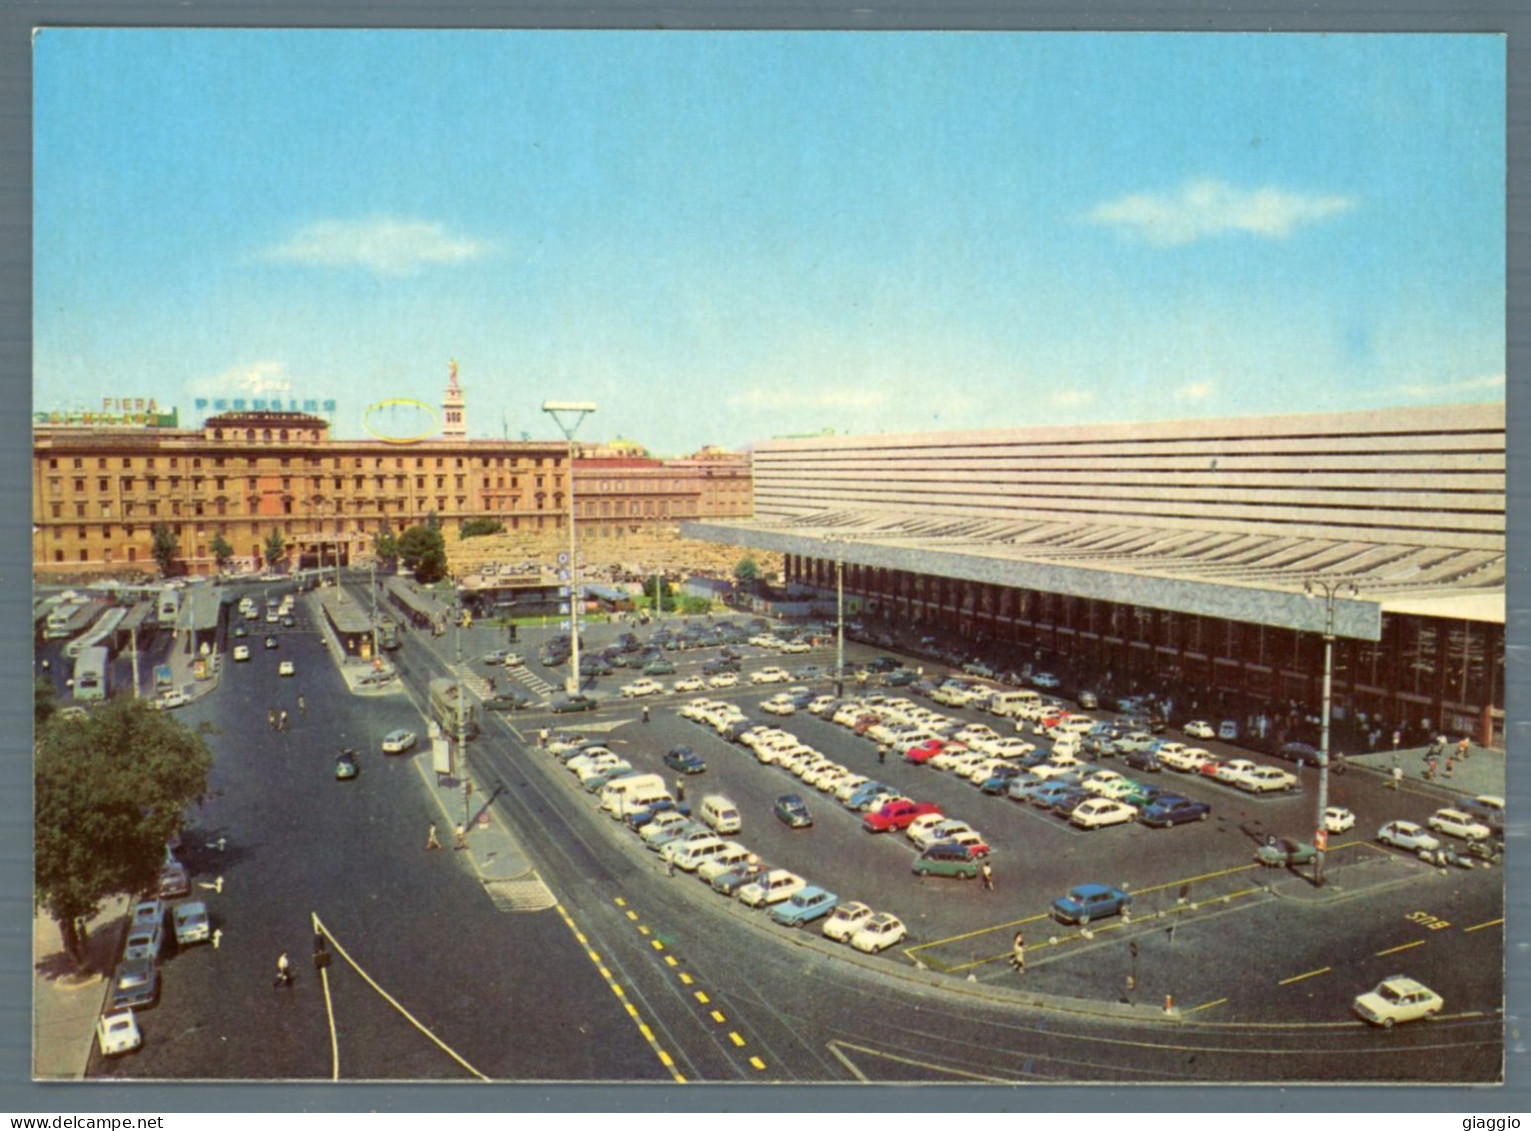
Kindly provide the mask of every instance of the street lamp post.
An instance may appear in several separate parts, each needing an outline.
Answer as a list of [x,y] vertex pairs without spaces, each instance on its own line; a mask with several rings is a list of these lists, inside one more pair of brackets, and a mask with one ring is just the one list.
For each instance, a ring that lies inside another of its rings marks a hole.
[[[1330,758],[1330,727],[1331,721],[1334,630],[1336,597],[1342,593],[1355,598],[1359,589],[1349,580],[1310,579],[1305,585],[1305,593],[1312,600],[1322,595],[1325,601],[1324,666],[1322,689],[1321,728],[1319,767],[1319,786],[1315,840],[1326,840],[1326,836],[1318,836],[1325,831],[1324,821],[1328,803],[1328,794]],[[1316,854],[1314,879],[1317,886],[1324,885],[1324,865],[1327,849],[1326,843]]]
[[579,567],[576,542],[575,461],[575,434],[586,416],[596,411],[597,406],[592,402],[543,401],[542,410],[551,416],[568,441],[569,550],[568,555],[569,577],[571,644],[571,671],[565,687],[570,695],[578,693],[580,680],[580,640],[578,614],[579,598]]

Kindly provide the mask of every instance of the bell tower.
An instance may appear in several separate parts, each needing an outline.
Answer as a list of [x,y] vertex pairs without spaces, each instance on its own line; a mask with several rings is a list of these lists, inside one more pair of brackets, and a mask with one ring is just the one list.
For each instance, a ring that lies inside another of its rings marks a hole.
[[449,362],[449,384],[444,394],[442,421],[442,436],[447,439],[458,440],[466,438],[465,410],[463,393],[458,383],[458,369],[456,361],[452,358]]

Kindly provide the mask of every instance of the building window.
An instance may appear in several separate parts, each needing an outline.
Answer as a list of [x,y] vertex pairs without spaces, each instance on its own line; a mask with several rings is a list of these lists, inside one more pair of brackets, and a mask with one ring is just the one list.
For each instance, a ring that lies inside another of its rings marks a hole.
[[54,519],[61,518],[61,503],[55,502],[51,504],[52,516]]
[[127,560],[130,562],[136,562],[137,558],[136,553],[136,547],[131,545],[127,547]]
[[77,518],[85,518],[85,503],[76,503],[75,506]]
[[50,470],[57,470],[58,466],[58,462],[57,458],[50,458],[48,462],[48,466]]

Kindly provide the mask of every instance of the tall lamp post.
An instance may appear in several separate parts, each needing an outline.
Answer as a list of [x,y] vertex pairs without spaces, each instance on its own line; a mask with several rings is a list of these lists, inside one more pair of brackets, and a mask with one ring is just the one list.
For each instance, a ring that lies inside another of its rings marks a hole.
[[836,665],[835,669],[836,697],[843,698],[845,666],[844,657],[844,602],[843,583],[844,559],[843,540],[835,535],[823,535],[824,540],[834,546],[835,554],[836,600]]
[[[1322,688],[1321,729],[1319,767],[1319,786],[1315,840],[1326,840],[1324,821],[1328,803],[1330,756],[1330,731],[1332,700],[1333,652],[1336,597],[1340,595],[1355,597],[1360,595],[1356,585],[1348,580],[1311,579],[1305,583],[1305,594],[1310,600],[1322,596],[1325,602],[1324,669]],[[1326,843],[1317,853],[1315,861],[1315,885],[1324,885],[1324,864],[1327,847]]]
[[575,434],[586,416],[596,411],[596,403],[590,402],[543,401],[542,410],[551,416],[568,441],[569,553],[568,551],[571,640],[571,671],[565,686],[570,695],[578,693],[580,681],[580,639],[578,615],[579,599],[579,569],[576,544],[575,459]]

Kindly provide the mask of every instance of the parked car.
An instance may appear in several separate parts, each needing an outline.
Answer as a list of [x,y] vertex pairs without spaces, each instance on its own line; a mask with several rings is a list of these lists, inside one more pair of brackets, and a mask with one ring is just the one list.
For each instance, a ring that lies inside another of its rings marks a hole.
[[775,869],[740,889],[737,897],[748,906],[756,907],[774,904],[789,899],[807,886],[806,881],[793,873],[782,869]]
[[1211,807],[1206,803],[1173,795],[1160,795],[1145,805],[1138,816],[1141,823],[1156,827],[1167,827],[1193,821],[1205,821],[1210,815]]
[[620,688],[620,694],[625,698],[633,698],[664,693],[664,686],[652,678],[644,678],[625,685]]
[[240,644],[235,647],[233,651],[233,660],[237,662],[248,661],[250,658],[250,651],[247,645]]
[[754,684],[761,684],[783,682],[790,682],[791,676],[784,669],[777,667],[765,667],[750,674],[750,682]]
[[868,918],[849,939],[852,947],[865,953],[877,953],[895,945],[906,937],[907,933],[905,926],[897,917],[887,913],[877,913]]
[[1412,821],[1396,820],[1386,823],[1379,831],[1376,838],[1381,843],[1413,852],[1424,850],[1432,852],[1440,848],[1440,840]]
[[337,756],[335,764],[335,780],[348,780],[356,778],[360,772],[355,750],[345,749]]
[[128,1008],[139,1009],[151,1007],[157,1002],[159,994],[159,973],[152,958],[131,958],[121,963],[114,973],[109,998],[109,1007],[114,1010]]
[[938,875],[974,879],[980,872],[980,862],[962,845],[947,840],[931,844],[914,862],[913,871],[916,876]]
[[862,822],[863,831],[874,833],[905,829],[918,817],[941,812],[940,807],[931,802],[896,801],[887,803],[876,810],[865,815]]
[[176,906],[171,914],[177,946],[181,947],[209,941],[211,936],[210,920],[206,903],[199,901],[191,901]]
[[1290,791],[1299,788],[1301,783],[1296,775],[1271,766],[1257,766],[1240,774],[1232,781],[1237,787],[1248,792],[1263,793],[1267,792]]
[[389,732],[384,736],[381,746],[382,752],[386,754],[393,754],[402,753],[414,748],[417,742],[417,733],[411,730],[400,728]]
[[1259,846],[1254,855],[1256,862],[1268,867],[1299,867],[1313,862],[1318,855],[1315,846],[1289,838],[1269,837],[1266,842]]
[[1357,997],[1353,1004],[1354,1011],[1368,1023],[1390,1029],[1396,1024],[1424,1018],[1431,1018],[1443,1008],[1444,1002],[1440,996],[1417,980],[1401,975],[1395,975],[1385,979],[1374,989]]
[[1211,724],[1204,720],[1191,720],[1182,727],[1182,732],[1188,737],[1199,740],[1211,740],[1217,737],[1216,732]]
[[1328,833],[1335,834],[1342,833],[1354,828],[1356,821],[1355,814],[1347,808],[1332,806],[1325,808],[1323,815],[1323,826]]
[[121,1055],[137,1050],[142,1044],[141,1032],[132,1009],[104,1013],[98,1020],[96,1028],[97,1041],[102,1055],[108,1057]]
[[738,676],[731,672],[721,672],[710,677],[707,682],[708,687],[718,689],[737,687],[739,683]]
[[190,882],[189,873],[185,865],[174,859],[167,861],[161,870],[158,882],[157,893],[161,899],[174,899],[188,894],[190,890]]
[[1233,720],[1223,720],[1219,725],[1217,738],[1223,741],[1234,742],[1238,740],[1239,736],[1239,727],[1237,722]]
[[555,697],[548,706],[553,713],[565,713],[594,710],[597,706],[597,701],[585,695],[576,693]]
[[786,900],[775,905],[769,913],[769,917],[780,925],[798,928],[830,914],[839,902],[838,895],[816,886],[808,885]]
[[1101,797],[1094,797],[1084,801],[1073,809],[1069,816],[1070,823],[1077,827],[1090,830],[1132,822],[1139,815],[1134,807],[1124,802]]
[[863,903],[852,901],[838,905],[823,924],[822,933],[826,938],[839,942],[848,942],[874,915],[873,909]]
[[1148,772],[1159,772],[1162,768],[1159,754],[1151,749],[1144,748],[1130,751],[1125,755],[1124,762],[1130,767]]
[[1052,906],[1052,915],[1061,922],[1083,925],[1120,913],[1131,906],[1131,895],[1124,891],[1106,884],[1088,883],[1074,887],[1065,895],[1055,900]]
[[776,800],[773,810],[776,817],[790,828],[799,828],[810,827],[813,823],[811,814],[800,796],[794,793],[781,796]]

